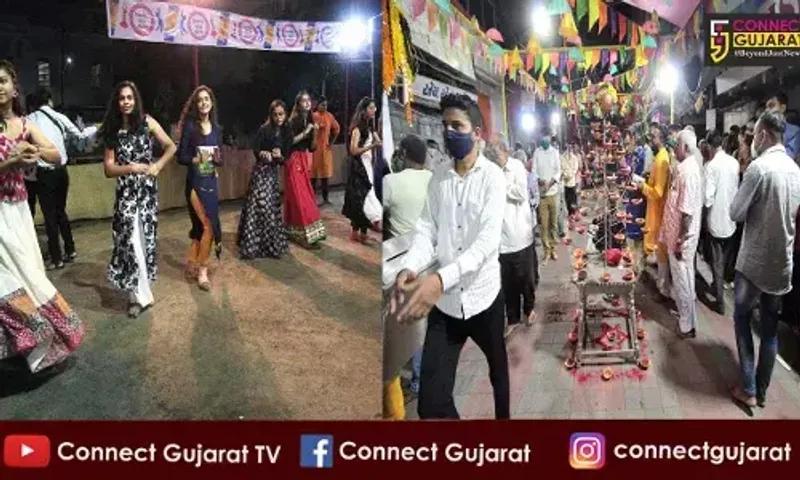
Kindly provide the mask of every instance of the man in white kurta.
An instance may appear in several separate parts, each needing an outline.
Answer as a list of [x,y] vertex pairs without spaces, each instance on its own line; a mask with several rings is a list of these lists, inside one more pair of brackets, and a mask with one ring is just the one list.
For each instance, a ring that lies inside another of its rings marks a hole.
[[699,239],[703,201],[703,176],[695,156],[700,155],[695,134],[689,130],[682,130],[678,136],[676,151],[677,163],[674,177],[664,210],[660,239],[665,246],[669,255],[670,272],[672,277],[672,296],[678,309],[680,330],[678,334],[680,338],[695,338],[697,324],[695,300],[695,266],[694,261]]

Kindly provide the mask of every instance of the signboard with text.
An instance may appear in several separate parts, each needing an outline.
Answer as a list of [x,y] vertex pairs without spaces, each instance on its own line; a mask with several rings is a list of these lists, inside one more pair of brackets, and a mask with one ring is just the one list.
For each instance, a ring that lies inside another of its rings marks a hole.
[[413,85],[414,101],[421,101],[433,105],[438,106],[442,97],[450,93],[459,94],[463,94],[468,96],[477,102],[478,98],[476,94],[446,84],[442,82],[418,74],[414,79]]
[[267,20],[187,5],[155,1],[131,0],[106,0],[109,38],[118,39],[200,46],[210,46],[257,50],[320,53],[339,53],[342,48],[339,40],[343,24],[335,22],[305,22],[278,20]]

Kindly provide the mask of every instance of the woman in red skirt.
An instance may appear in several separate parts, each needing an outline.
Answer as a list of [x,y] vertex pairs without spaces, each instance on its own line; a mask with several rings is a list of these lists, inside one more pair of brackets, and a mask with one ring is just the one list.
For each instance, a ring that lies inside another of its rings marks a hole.
[[291,145],[288,149],[288,159],[285,164],[284,201],[284,220],[290,239],[306,248],[318,248],[320,242],[326,238],[326,231],[316,201],[316,197],[310,181],[310,173],[312,158],[311,152],[315,149],[318,126],[313,122],[310,95],[302,90],[297,96],[288,122],[291,138]]

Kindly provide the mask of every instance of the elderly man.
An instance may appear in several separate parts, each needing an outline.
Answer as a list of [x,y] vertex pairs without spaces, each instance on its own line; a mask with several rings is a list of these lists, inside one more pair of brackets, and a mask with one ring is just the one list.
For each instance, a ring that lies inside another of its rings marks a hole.
[[730,206],[738,190],[739,178],[739,165],[736,159],[727,154],[722,147],[723,139],[722,134],[717,131],[711,131],[707,137],[707,144],[711,158],[705,167],[705,185],[704,204],[708,210],[706,216],[706,225],[711,254],[707,260],[712,264],[712,273],[716,296],[715,310],[721,315],[725,315],[724,296],[724,277],[726,261],[733,253],[733,237],[736,230],[736,223],[730,219]]
[[[773,111],[767,111],[758,120],[752,145],[754,159],[747,169],[731,207],[730,216],[734,222],[744,222],[744,233],[736,265],[734,321],[740,365],[741,384],[731,389],[734,399],[750,407],[757,405],[764,406],[777,352],[777,328],[782,295],[790,292],[796,227],[796,217],[800,203],[800,170],[781,143],[784,137],[785,121],[781,115]],[[761,322],[761,339],[757,369],[754,367],[754,345],[751,330],[752,310],[760,304]]]
[[672,281],[672,297],[675,301],[679,315],[679,338],[695,338],[697,322],[695,304],[695,256],[698,244],[703,203],[702,192],[703,179],[701,170],[695,158],[700,155],[695,134],[689,130],[683,130],[678,134],[675,152],[677,162],[674,179],[665,205],[660,240],[669,254],[669,262]]
[[535,252],[532,217],[529,204],[528,182],[526,169],[521,161],[510,157],[507,139],[503,134],[494,134],[491,138],[485,154],[502,169],[506,179],[506,198],[499,258],[501,270],[501,285],[504,293],[507,323],[506,336],[521,322],[521,309],[528,324],[533,321],[534,311],[534,272]]

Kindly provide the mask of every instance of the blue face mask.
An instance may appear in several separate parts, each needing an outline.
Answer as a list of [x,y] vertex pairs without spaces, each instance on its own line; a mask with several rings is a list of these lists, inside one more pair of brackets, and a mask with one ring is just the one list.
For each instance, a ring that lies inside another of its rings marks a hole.
[[472,136],[472,132],[466,133],[462,133],[449,129],[445,131],[444,140],[445,146],[449,154],[454,160],[458,161],[462,160],[471,153],[474,147],[474,140]]

